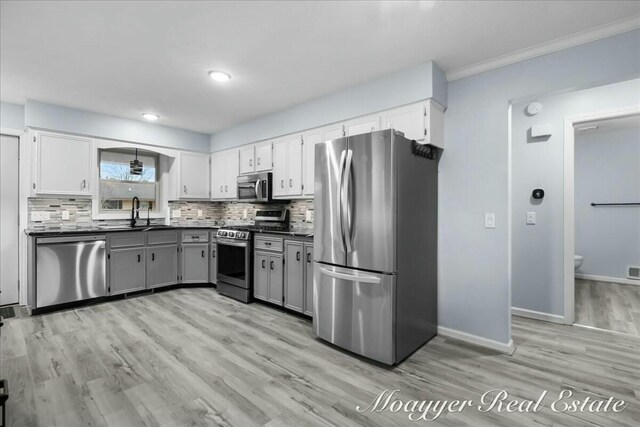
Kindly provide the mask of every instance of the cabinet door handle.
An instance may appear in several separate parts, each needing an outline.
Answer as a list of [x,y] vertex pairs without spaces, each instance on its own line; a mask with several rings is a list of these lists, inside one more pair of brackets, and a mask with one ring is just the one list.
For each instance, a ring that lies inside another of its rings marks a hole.
[[228,185],[225,185],[225,192],[228,192]]
[[184,185],[183,184],[184,194],[187,194],[187,187],[188,186]]
[[270,264],[270,269],[273,270],[274,268],[274,261],[271,261]]
[[137,256],[137,261],[138,263],[141,262],[141,256],[139,253]]
[[266,268],[266,264],[265,266],[266,261],[264,260],[262,260],[262,267],[263,269]]
[[82,182],[82,188],[86,188],[86,180],[85,178]]
[[253,164],[253,159],[249,159],[249,166],[253,166],[253,165],[252,162]]
[[261,165],[261,159],[259,156],[257,160],[257,165]]
[[310,257],[311,253],[310,255],[310,252],[308,252],[306,258],[307,258],[307,262],[309,263],[311,262]]
[[155,261],[155,253],[152,253],[152,261]]
[[297,251],[296,256],[296,260],[299,261],[300,261],[300,251]]
[[222,186],[221,184],[220,189],[221,194],[224,190],[223,189],[223,185]]
[[205,258],[205,251],[203,250],[202,249],[201,254],[202,258]]
[[292,187],[292,179],[289,179],[289,186]]
[[212,257],[215,258],[216,256],[216,252],[214,249],[212,252]]
[[284,188],[284,181],[285,180],[281,179],[281,188]]

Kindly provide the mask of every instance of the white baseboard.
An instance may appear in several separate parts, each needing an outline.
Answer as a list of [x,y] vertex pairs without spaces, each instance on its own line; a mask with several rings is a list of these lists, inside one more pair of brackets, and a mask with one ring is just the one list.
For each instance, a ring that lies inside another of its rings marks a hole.
[[438,334],[442,336],[457,339],[469,343],[494,350],[511,355],[515,350],[515,346],[512,339],[507,343],[503,343],[475,335],[470,334],[460,331],[440,326],[438,326]]
[[511,307],[512,315],[528,318],[556,323],[561,324],[565,324],[565,320],[564,316],[531,310],[515,307]]
[[616,283],[619,284],[624,284],[631,285],[640,286],[640,280],[638,280],[623,278],[611,277],[594,275],[580,274],[575,274],[576,279],[596,281]]

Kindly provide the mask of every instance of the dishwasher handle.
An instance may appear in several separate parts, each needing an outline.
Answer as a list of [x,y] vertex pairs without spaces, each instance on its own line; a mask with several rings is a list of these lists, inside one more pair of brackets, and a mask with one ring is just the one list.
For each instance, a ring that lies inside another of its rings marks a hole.
[[106,235],[85,235],[83,236],[71,236],[57,237],[37,238],[37,244],[40,245],[52,244],[65,243],[76,243],[85,242],[102,241],[106,241]]

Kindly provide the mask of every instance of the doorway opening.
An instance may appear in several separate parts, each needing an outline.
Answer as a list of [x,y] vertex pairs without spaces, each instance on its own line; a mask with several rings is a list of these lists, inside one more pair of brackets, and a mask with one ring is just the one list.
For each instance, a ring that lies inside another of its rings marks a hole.
[[566,323],[640,336],[640,111],[633,109],[619,112],[569,118],[565,122],[565,302]]
[[[17,304],[19,300],[19,188],[19,138],[14,136],[0,135],[0,307]],[[2,317],[10,317],[6,315]]]

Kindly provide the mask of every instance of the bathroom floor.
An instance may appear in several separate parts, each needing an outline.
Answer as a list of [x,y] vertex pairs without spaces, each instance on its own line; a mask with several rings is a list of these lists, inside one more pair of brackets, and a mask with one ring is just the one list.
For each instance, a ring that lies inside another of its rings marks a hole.
[[590,326],[633,335],[640,336],[640,286],[576,279],[575,284],[575,324]]

